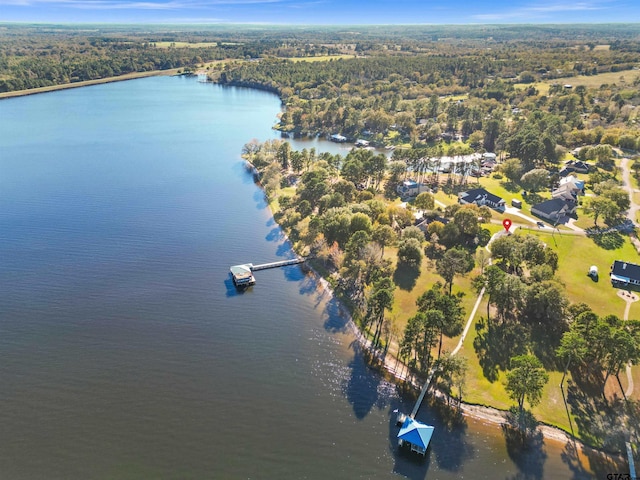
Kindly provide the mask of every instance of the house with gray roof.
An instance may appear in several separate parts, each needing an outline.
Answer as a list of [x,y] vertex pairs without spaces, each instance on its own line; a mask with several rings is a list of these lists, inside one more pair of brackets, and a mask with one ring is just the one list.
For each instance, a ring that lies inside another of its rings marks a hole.
[[618,287],[640,286],[640,266],[636,264],[615,260],[611,268],[610,277],[613,286]]
[[458,196],[458,202],[461,204],[475,204],[479,206],[483,206],[486,205],[495,209],[504,209],[506,205],[505,200],[498,196],[489,192],[483,188],[477,188],[465,192],[461,192]]
[[553,223],[562,222],[576,211],[577,205],[574,201],[568,201],[562,198],[553,198],[553,199],[542,202],[531,207],[531,212],[532,214],[545,219]]

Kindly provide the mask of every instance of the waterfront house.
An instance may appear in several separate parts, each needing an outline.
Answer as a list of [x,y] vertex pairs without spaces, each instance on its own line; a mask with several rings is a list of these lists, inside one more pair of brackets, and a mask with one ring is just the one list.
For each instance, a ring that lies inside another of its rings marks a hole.
[[470,204],[472,203],[481,206],[486,205],[495,209],[504,209],[506,205],[505,200],[500,197],[489,192],[483,188],[477,188],[465,192],[461,192],[458,196],[458,200],[460,204]]
[[396,191],[402,198],[412,197],[416,196],[421,193],[426,192],[431,192],[431,189],[425,184],[417,182],[413,180],[406,180],[397,186]]
[[531,207],[531,213],[537,216],[548,220],[553,223],[562,222],[568,217],[574,213],[576,209],[576,203],[573,201],[568,201],[561,198],[553,198],[553,199],[545,201]]
[[345,136],[338,134],[332,134],[330,138],[331,141],[339,143],[343,143],[347,141],[347,139]]
[[419,185],[416,181],[412,180],[406,180],[399,184],[396,190],[398,194],[404,197],[408,197],[418,195],[419,189]]
[[611,268],[610,277],[613,286],[618,287],[640,286],[640,266],[636,264],[615,260]]

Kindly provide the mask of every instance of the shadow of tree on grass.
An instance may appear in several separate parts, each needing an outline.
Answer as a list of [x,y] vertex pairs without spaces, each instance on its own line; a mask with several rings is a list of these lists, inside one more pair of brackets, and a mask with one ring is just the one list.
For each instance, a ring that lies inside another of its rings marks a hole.
[[506,190],[511,193],[517,193],[521,191],[521,187],[514,183],[508,180],[504,180],[500,182],[500,186],[504,188]]
[[402,290],[411,291],[415,286],[417,282],[418,277],[420,276],[420,272],[419,268],[412,267],[404,264],[398,264],[395,271],[394,270],[393,279],[394,283]]
[[526,329],[518,323],[514,322],[507,322],[497,323],[494,319],[489,326],[484,318],[481,318],[476,325],[477,335],[473,342],[475,351],[477,355],[485,377],[491,382],[498,380],[498,371],[508,369],[511,357],[526,353],[528,341]]
[[573,381],[568,381],[567,386],[567,401],[575,418],[575,424],[580,435],[587,443],[611,452],[622,452],[625,448],[625,440],[628,434],[627,429],[627,422],[625,418],[623,400],[618,398],[611,401],[605,400],[600,392],[590,394],[576,385]]
[[609,250],[615,250],[621,248],[624,244],[624,238],[619,232],[615,231],[606,233],[590,235],[596,245],[604,249]]
[[562,365],[558,365],[556,351],[559,345],[562,334],[555,332],[545,324],[539,324],[537,323],[532,325],[530,330],[531,348],[536,357],[541,361],[546,370],[558,370],[562,368]]

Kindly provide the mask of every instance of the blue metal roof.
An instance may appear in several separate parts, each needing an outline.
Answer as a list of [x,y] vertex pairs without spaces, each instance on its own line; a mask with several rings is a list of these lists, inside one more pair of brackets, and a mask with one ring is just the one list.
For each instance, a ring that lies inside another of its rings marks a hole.
[[424,448],[426,450],[429,444],[434,431],[434,427],[423,424],[407,416],[397,436],[398,438],[417,446]]

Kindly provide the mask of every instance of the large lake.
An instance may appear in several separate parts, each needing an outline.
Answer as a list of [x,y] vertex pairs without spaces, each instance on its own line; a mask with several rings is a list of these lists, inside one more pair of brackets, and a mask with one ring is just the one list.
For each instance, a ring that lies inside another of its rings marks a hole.
[[272,127],[281,102],[266,92],[215,86],[184,78],[156,77],[0,101],[0,478],[17,479],[226,478],[295,479],[389,478],[399,474],[413,479],[580,478],[589,476],[567,458],[565,447],[548,442],[541,450],[522,455],[507,452],[501,429],[469,420],[465,427],[447,431],[434,411],[423,409],[418,418],[438,427],[426,462],[396,452],[393,409],[411,410],[392,385],[367,368],[337,308],[297,266],[257,272],[257,286],[239,295],[227,276],[230,264],[274,261],[293,255],[241,160],[241,147],[252,138],[275,138]]

